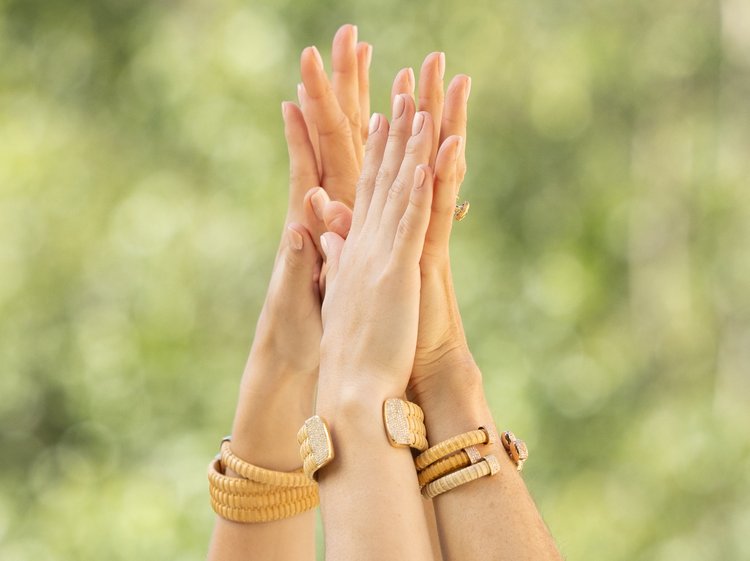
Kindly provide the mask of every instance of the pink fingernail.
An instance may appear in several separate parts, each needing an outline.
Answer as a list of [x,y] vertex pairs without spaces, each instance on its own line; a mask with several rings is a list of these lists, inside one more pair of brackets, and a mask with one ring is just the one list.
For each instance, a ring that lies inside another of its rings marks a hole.
[[445,73],[445,53],[440,51],[439,56],[439,64],[438,62],[439,68],[439,74],[441,81],[444,77]]
[[407,70],[408,77],[410,89],[413,91],[415,86],[415,75],[413,70],[410,66]]
[[324,68],[323,60],[321,55],[316,46],[312,46],[311,48],[313,51],[318,66],[320,70],[323,70]]
[[358,28],[356,25],[352,25],[352,33],[353,43],[356,47],[356,45],[358,38]]
[[413,121],[412,132],[412,136],[419,134],[423,127],[425,119],[424,112],[418,112],[415,116]]
[[368,44],[367,47],[367,58],[366,56],[367,64],[367,68],[369,69],[371,65],[373,53],[373,46]]
[[371,134],[375,133],[378,129],[380,125],[380,115],[376,113],[374,113],[371,118],[369,124],[369,134]]
[[426,173],[424,169],[424,166],[420,165],[415,170],[414,179],[414,183],[415,189],[420,189],[424,184],[426,177]]
[[471,77],[467,77],[466,95],[466,99],[468,100],[471,92],[472,82],[472,81]]
[[326,239],[325,234],[321,235],[320,239],[321,247],[323,251],[327,258],[328,248],[328,243]]
[[327,202],[322,189],[319,189],[316,193],[312,195],[311,200],[312,207],[315,214],[319,221],[323,221],[324,208]]
[[290,247],[295,250],[299,251],[303,249],[304,241],[302,235],[296,230],[290,226],[288,227]]
[[393,112],[393,118],[394,120],[398,118],[403,114],[405,107],[405,100],[402,93],[395,97],[394,101]]

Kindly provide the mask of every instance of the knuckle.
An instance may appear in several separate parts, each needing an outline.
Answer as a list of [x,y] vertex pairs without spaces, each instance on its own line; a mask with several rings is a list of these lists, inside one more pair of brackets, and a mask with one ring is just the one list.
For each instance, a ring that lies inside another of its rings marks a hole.
[[386,167],[381,167],[378,171],[376,177],[376,184],[381,184],[387,181],[391,176],[391,170]]
[[407,185],[403,178],[397,177],[392,184],[389,190],[388,195],[390,199],[398,198],[403,192],[406,189]]
[[356,191],[361,192],[369,190],[369,189],[373,182],[373,177],[371,173],[367,172],[363,172],[357,181],[356,186]]
[[411,219],[405,215],[400,219],[397,229],[397,236],[400,238],[408,238],[413,230]]

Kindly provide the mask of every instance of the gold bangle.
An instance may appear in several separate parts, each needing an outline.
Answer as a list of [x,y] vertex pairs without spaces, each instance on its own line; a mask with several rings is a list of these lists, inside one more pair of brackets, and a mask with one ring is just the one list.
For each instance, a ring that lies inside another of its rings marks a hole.
[[443,493],[447,492],[460,486],[485,476],[491,476],[497,473],[500,469],[500,464],[497,458],[493,455],[487,455],[478,463],[464,468],[449,474],[429,483],[422,488],[422,493],[425,498],[433,498]]
[[[311,481],[304,487],[282,487],[260,484],[253,481],[238,477],[231,477],[226,475],[220,459],[215,459],[210,464],[208,470],[209,489],[211,494],[224,497],[278,497],[279,502],[283,498],[290,500],[296,500],[300,498],[317,494],[317,485]],[[228,506],[240,506],[231,504]]]
[[385,401],[383,407],[383,414],[386,431],[390,444],[395,447],[410,447],[420,451],[426,450],[428,446],[424,421],[424,414],[421,408],[414,403],[396,398],[390,398]]
[[420,488],[431,482],[449,473],[476,463],[481,461],[482,457],[476,447],[472,446],[445,457],[430,465],[426,468],[418,473],[418,481]]
[[330,433],[326,421],[319,416],[315,415],[305,421],[305,422],[298,432],[297,439],[300,446],[300,455],[303,462],[303,470],[305,475],[309,480],[314,478],[317,471],[332,461],[334,457],[334,451]]
[[521,471],[525,462],[528,458],[528,449],[524,441],[516,438],[514,434],[510,431],[505,431],[500,438],[504,448],[516,466],[518,471]]
[[221,517],[231,521],[245,523],[256,523],[273,521],[288,518],[314,508],[317,504],[317,497],[310,497],[290,503],[285,503],[267,507],[253,508],[241,508],[229,506],[215,499],[213,495],[211,497],[211,505],[214,511]]
[[283,472],[270,470],[258,467],[242,460],[233,454],[230,447],[230,443],[228,439],[223,439],[221,447],[221,452],[220,456],[222,464],[244,478],[257,483],[279,487],[303,487],[310,484],[309,480],[301,473],[297,471],[293,472]]
[[311,498],[317,505],[319,500],[317,486],[308,490],[301,488],[290,488],[262,494],[235,494],[223,491],[214,487],[210,487],[209,492],[211,497],[219,503],[232,508],[254,509],[267,508],[306,501]]
[[444,457],[466,448],[473,446],[484,444],[489,444],[493,442],[491,434],[487,428],[480,427],[476,430],[467,432],[443,441],[431,447],[419,455],[415,460],[415,465],[418,471],[424,470],[429,465]]

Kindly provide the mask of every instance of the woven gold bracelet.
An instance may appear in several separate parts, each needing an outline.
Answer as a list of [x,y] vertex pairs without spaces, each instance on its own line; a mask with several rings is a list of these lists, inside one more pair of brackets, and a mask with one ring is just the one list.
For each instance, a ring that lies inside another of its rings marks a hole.
[[427,450],[428,444],[423,411],[417,404],[397,398],[391,398],[384,401],[383,412],[384,422],[389,441],[393,447],[409,447],[421,451]]
[[482,457],[476,447],[472,446],[454,453],[437,461],[418,473],[418,482],[421,487],[449,473],[476,463],[480,461]]
[[443,458],[460,450],[473,446],[485,444],[489,444],[493,442],[491,434],[485,427],[480,427],[479,429],[460,434],[456,436],[443,441],[431,447],[419,455],[415,460],[415,465],[418,471],[422,471],[431,464]]
[[230,447],[230,443],[228,439],[223,439],[221,447],[221,458],[222,464],[244,478],[262,484],[280,487],[303,487],[309,485],[310,481],[303,473],[297,472],[283,472],[270,470],[258,467],[242,460],[233,454]]
[[[391,445],[395,447],[410,447],[420,451],[427,449],[428,445],[423,411],[418,405],[398,398],[392,398],[385,401],[383,407],[383,418],[387,436]],[[324,419],[316,415],[305,421],[297,435],[304,472],[310,479],[314,479],[316,472],[333,460],[335,454],[330,432]]]
[[267,507],[251,508],[242,508],[232,507],[218,501],[211,495],[211,505],[215,512],[221,517],[231,521],[245,523],[255,523],[268,522],[288,518],[309,510],[313,508],[318,504],[317,497],[311,497],[290,503],[286,503]]
[[227,476],[219,459],[215,459],[209,466],[208,470],[209,488],[210,494],[219,501],[231,507],[241,507],[250,508],[257,504],[262,505],[296,501],[313,496],[317,496],[318,492],[317,485],[311,481],[304,487],[279,487],[259,484],[243,478]]
[[425,498],[432,498],[478,479],[485,476],[491,476],[497,473],[500,469],[500,464],[497,458],[493,455],[486,455],[480,462],[451,473],[429,483],[422,488],[422,493]]

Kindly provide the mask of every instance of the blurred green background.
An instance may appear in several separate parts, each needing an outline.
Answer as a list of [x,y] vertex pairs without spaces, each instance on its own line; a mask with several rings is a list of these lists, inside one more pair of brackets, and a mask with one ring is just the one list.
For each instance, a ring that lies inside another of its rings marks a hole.
[[300,50],[316,43],[327,57],[333,33],[342,22],[358,23],[361,39],[374,43],[373,110],[387,111],[390,80],[401,66],[418,66],[427,51],[446,50],[449,74],[464,72],[473,76],[468,173],[462,193],[473,203],[469,218],[456,228],[452,247],[457,287],[467,330],[500,427],[512,427],[533,450],[524,477],[568,559],[683,561],[750,559],[750,5],[746,0],[503,0],[251,2],[246,1],[0,0],[0,560],[203,560],[212,523],[204,470],[231,422],[240,377],[266,287],[285,208],[287,160],[278,103],[294,97]]

